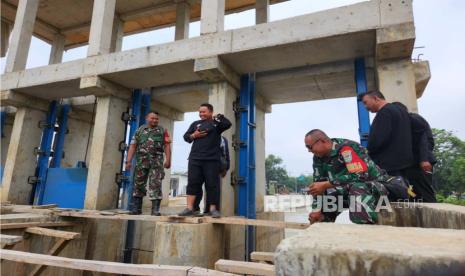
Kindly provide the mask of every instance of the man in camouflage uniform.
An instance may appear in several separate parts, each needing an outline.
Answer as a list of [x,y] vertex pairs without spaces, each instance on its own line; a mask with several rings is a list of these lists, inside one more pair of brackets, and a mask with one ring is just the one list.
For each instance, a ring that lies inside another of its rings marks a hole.
[[[126,162],[126,170],[130,170],[132,158],[135,152],[136,158],[136,163],[133,180],[134,184],[133,191],[133,198],[131,208],[131,214],[142,214],[142,200],[148,190],[146,188],[148,180],[148,189],[149,197],[152,202],[152,206],[151,215],[160,216],[160,205],[162,198],[162,181],[165,175],[164,168],[170,168],[171,158],[170,138],[168,132],[163,127],[159,126],[159,120],[158,113],[154,112],[149,112],[146,117],[146,124],[138,128],[131,141]],[[166,160],[164,163],[164,153],[166,156]]]
[[341,210],[325,210],[324,206],[320,203],[330,198],[327,196],[335,196],[336,200],[343,199],[345,209],[350,204],[349,215],[352,222],[360,224],[372,224],[377,222],[378,215],[375,210],[379,201],[381,196],[387,196],[387,190],[381,182],[387,181],[389,176],[374,163],[368,156],[366,149],[356,142],[340,138],[331,139],[321,130],[315,129],[306,134],[305,139],[305,144],[309,152],[314,154],[313,162],[314,176],[314,181],[309,188],[310,194],[318,199],[313,202],[312,211],[309,215],[309,219],[311,223],[322,221],[329,222],[334,222]]

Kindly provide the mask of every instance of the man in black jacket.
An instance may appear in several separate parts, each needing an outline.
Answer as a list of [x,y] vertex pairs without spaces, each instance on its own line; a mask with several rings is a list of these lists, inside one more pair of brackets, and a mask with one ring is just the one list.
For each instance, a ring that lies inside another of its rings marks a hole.
[[[430,125],[421,115],[414,113],[409,113],[412,129],[412,146],[415,163],[419,166],[422,171],[422,175],[417,171],[415,182],[425,183],[420,188],[423,190],[419,193],[423,195],[424,201],[431,202],[436,202],[435,193],[432,183],[433,166],[437,161],[433,153],[434,147],[434,137]],[[406,106],[399,102],[394,102],[393,104],[398,106],[408,112],[408,110]]]
[[199,117],[202,119],[192,123],[184,135],[184,140],[189,143],[193,143],[189,157],[188,169],[187,202],[187,208],[178,215],[183,216],[194,216],[194,206],[196,195],[202,192],[202,185],[205,181],[205,187],[207,195],[207,200],[210,204],[210,212],[212,217],[221,217],[217,207],[219,203],[220,170],[221,165],[220,160],[221,152],[220,148],[222,131],[223,132],[231,127],[231,123],[224,115],[220,114],[213,116],[213,105],[206,103],[200,106],[199,111]]
[[395,104],[388,103],[385,99],[384,95],[379,91],[370,91],[359,96],[368,110],[373,113],[377,113],[372,123],[368,140],[368,144],[367,148],[370,156],[379,166],[387,171],[389,175],[396,176],[401,176],[408,180],[412,186],[416,195],[415,200],[421,200],[425,202],[435,202],[434,196],[429,193],[427,187],[428,183],[425,181],[423,172],[415,161],[413,146],[411,119],[408,111]]

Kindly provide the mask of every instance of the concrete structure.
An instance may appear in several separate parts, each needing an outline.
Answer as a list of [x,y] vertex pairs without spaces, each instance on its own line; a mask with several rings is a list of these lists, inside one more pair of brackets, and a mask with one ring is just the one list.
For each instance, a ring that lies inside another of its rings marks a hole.
[[277,248],[275,262],[277,275],[426,275],[462,275],[465,267],[465,230],[437,229],[430,229],[403,227],[356,225],[336,225],[328,223],[322,223],[312,226],[299,235],[284,240]]
[[[84,207],[88,209],[114,209],[118,204],[119,191],[115,182],[115,174],[120,171],[122,156],[118,148],[125,135],[121,114],[130,106],[132,89],[151,88],[152,107],[160,113],[161,123],[172,133],[174,121],[183,120],[183,113],[196,111],[200,103],[209,102],[215,106],[215,111],[224,114],[233,121],[233,127],[223,134],[233,143],[240,127],[235,119],[235,106],[242,74],[256,73],[256,204],[257,218],[282,219],[280,214],[263,214],[263,196],[265,192],[265,114],[271,112],[271,105],[276,104],[355,96],[354,59],[364,57],[368,89],[380,88],[390,100],[400,100],[413,111],[417,111],[416,99],[421,96],[430,76],[428,62],[414,62],[410,60],[415,38],[411,0],[375,0],[277,21],[269,22],[269,6],[282,0],[155,0],[126,1],[118,0],[49,1],[31,0],[2,0],[2,54],[8,46],[6,72],[1,75],[1,106],[17,108],[9,140],[2,141],[2,147],[8,147],[2,188],[2,200],[26,205],[32,190],[26,179],[35,173],[36,157],[32,151],[39,145],[42,131],[36,127],[40,120],[44,120],[50,101],[57,100],[71,105],[63,166],[74,166],[77,161],[85,161],[88,169]],[[160,233],[157,239],[168,240],[188,229],[197,237],[207,230],[221,237],[225,244],[211,245],[224,249],[223,255],[231,259],[244,259],[244,226],[225,226],[222,232],[209,226],[171,225],[167,224],[147,231]],[[125,225],[121,223],[91,221],[88,227],[89,236],[86,257],[104,260],[117,260],[120,256],[120,237],[124,237]],[[126,35],[169,26],[176,26],[174,41],[121,52],[122,39]],[[231,154],[231,168],[223,183],[222,212],[224,216],[233,216],[237,205],[236,154]],[[29,46],[32,34],[53,45],[48,65],[25,70]],[[224,31],[224,15],[248,9],[256,9],[256,26]],[[257,231],[257,247],[271,251],[283,236],[282,232]],[[63,50],[88,44],[87,58],[62,63]],[[201,36],[188,39],[189,23],[200,19]],[[170,171],[166,170],[163,187],[165,208],[169,210],[168,202]],[[211,258],[191,258],[192,264],[211,265]],[[151,260],[174,261],[154,246],[157,257]],[[109,233],[116,239],[111,245],[103,244],[103,237]],[[196,256],[198,248],[182,252]],[[139,234],[135,239],[140,241],[145,234],[136,229]],[[273,242],[267,242],[271,234]],[[107,247],[116,251],[108,252]]]

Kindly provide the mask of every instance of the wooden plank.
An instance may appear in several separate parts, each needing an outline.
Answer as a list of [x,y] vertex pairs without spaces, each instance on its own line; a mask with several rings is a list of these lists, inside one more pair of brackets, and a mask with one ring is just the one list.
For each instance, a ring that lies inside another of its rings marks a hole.
[[274,263],[274,259],[275,253],[273,252],[252,252],[251,255],[251,259],[252,261],[261,262],[267,262]]
[[74,217],[103,219],[124,220],[146,221],[163,222],[195,223],[204,223],[204,222],[220,224],[247,225],[278,228],[305,229],[310,225],[307,223],[302,223],[279,221],[249,219],[241,217],[224,217],[220,218],[204,217],[190,217],[168,216],[133,215],[123,214],[116,212],[110,212],[106,211],[102,215],[102,211],[94,210],[81,210],[77,211],[73,210],[53,209],[41,210],[28,210],[23,207],[17,210],[23,210],[35,213],[55,215],[65,217]]
[[222,272],[215,270],[208,269],[197,267],[192,267],[194,268],[189,269],[187,275],[188,276],[227,276],[225,275],[232,276],[237,276],[237,274],[233,274],[224,272]]
[[[129,264],[114,262],[101,261],[77,259],[62,257],[10,250],[1,249],[0,252],[0,258],[11,261],[34,264],[41,264],[50,266],[89,271],[110,273],[132,275],[149,275],[172,276],[185,276],[192,267],[188,266],[173,266],[163,265],[141,264]],[[226,274],[216,274],[219,275],[228,275]]]
[[274,265],[265,264],[259,263],[236,261],[220,259],[215,264],[215,270],[231,273],[241,274],[260,275],[268,276],[275,275],[275,269]]
[[[58,239],[54,245],[52,247],[46,254],[52,256],[57,256],[65,247],[68,244],[69,240],[64,239],[60,238],[62,239]],[[38,265],[36,265],[29,274],[29,276],[34,276],[39,275],[45,270],[47,266],[40,264]]]
[[8,235],[4,234],[0,234],[0,241],[2,248],[5,246],[13,245],[22,241],[23,239],[23,237],[22,236]]
[[31,228],[26,228],[25,232],[33,234],[47,236],[69,240],[74,239],[80,237],[80,233],[64,231],[51,229],[39,227],[29,227]]
[[206,217],[205,222],[220,224],[248,225],[265,227],[284,228],[301,229],[305,229],[310,225],[306,223],[300,223],[280,221],[262,220],[253,219],[249,219],[241,217],[226,217],[218,218]]
[[10,223],[0,224],[0,230],[13,229],[18,229],[32,227],[59,227],[74,226],[78,224],[74,222],[22,222],[20,223]]
[[48,204],[46,205],[34,205],[33,204],[32,209],[47,209],[59,207],[58,206],[57,204]]

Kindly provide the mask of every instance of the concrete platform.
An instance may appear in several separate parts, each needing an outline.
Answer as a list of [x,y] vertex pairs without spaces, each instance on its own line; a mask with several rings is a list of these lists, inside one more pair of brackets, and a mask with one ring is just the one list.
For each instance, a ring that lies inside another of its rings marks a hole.
[[319,223],[302,232],[302,234],[283,240],[277,249],[275,262],[277,275],[423,275],[462,275],[465,270],[465,230],[412,228],[408,226],[403,228],[387,226],[349,225],[326,223]]
[[[203,81],[194,69],[195,60],[207,57],[218,57],[237,74],[259,72],[257,79],[257,91],[269,104],[354,96],[355,86],[353,78],[353,59],[360,57],[372,58],[378,60],[410,57],[415,39],[411,1],[394,1],[374,0],[366,2],[244,28],[210,34],[168,43],[81,59],[73,61],[4,74],[1,78],[3,91],[15,91],[46,100],[88,95],[93,93],[93,89],[80,89],[86,87],[86,77],[98,76],[114,84],[125,88],[154,87],[158,91],[175,86],[190,84]],[[208,95],[205,90],[188,88],[175,93],[158,96],[154,91],[154,98],[182,112],[192,111],[192,107],[203,101]],[[367,62],[368,89],[373,88],[375,83],[373,63]],[[180,92],[191,97],[188,105],[181,105],[179,100]],[[2,91],[2,101],[8,106],[10,97]]]

